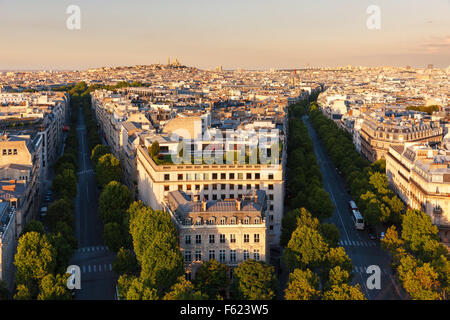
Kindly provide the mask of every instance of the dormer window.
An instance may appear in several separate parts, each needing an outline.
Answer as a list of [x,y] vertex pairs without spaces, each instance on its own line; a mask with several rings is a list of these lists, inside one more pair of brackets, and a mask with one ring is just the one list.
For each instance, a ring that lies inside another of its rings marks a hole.
[[230,220],[230,224],[233,225],[237,224],[236,223],[236,219],[237,221],[236,217],[232,217]]
[[227,221],[226,217],[222,217],[220,221],[220,222],[221,225],[225,225],[226,223],[226,219]]
[[250,224],[250,217],[245,217],[243,221],[243,224],[247,224],[245,225]]

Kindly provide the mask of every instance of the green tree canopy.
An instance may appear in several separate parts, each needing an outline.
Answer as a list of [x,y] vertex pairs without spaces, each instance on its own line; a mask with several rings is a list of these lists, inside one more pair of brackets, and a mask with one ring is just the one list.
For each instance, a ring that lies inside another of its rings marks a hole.
[[115,156],[110,153],[102,155],[99,159],[96,165],[96,175],[98,184],[102,187],[106,186],[108,184],[112,181],[121,181],[122,171],[120,162]]
[[285,291],[285,300],[316,300],[320,298],[321,294],[319,287],[319,281],[318,276],[309,269],[304,270],[296,269],[289,275],[289,279]]
[[180,276],[175,284],[171,287],[169,292],[165,294],[163,300],[207,300],[208,296],[196,290],[193,285],[190,281],[186,280],[184,276]]
[[104,223],[115,222],[119,224],[122,224],[125,218],[126,212],[132,200],[129,189],[125,186],[116,181],[112,181],[104,188],[99,197],[99,202],[98,209],[99,215]]
[[231,282],[229,275],[230,269],[228,266],[213,259],[203,263],[199,268],[196,273],[195,277],[194,282],[195,287],[201,292],[206,293],[210,299],[215,299],[218,297],[224,298],[225,292]]

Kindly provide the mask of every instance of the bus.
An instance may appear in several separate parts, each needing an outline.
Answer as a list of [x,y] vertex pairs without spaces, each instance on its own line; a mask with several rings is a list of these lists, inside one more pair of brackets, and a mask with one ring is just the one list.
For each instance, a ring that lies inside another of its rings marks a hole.
[[359,230],[363,230],[364,228],[364,222],[363,218],[361,214],[358,210],[352,210],[352,215],[355,227],[355,229]]
[[358,210],[356,203],[352,200],[348,202],[350,203],[349,204],[350,212],[353,212],[353,210]]

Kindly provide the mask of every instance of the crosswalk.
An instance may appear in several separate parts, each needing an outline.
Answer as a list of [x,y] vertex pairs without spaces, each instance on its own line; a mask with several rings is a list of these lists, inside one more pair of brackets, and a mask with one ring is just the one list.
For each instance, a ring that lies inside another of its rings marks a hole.
[[113,271],[112,266],[112,264],[92,264],[94,265],[88,264],[90,265],[81,265],[80,268],[83,274],[84,273],[88,273],[105,272],[111,272]]
[[88,174],[94,174],[94,170],[93,169],[89,169],[89,170],[78,171],[77,174],[77,175]]
[[351,246],[368,247],[372,247],[376,246],[376,243],[372,241],[368,241],[346,240],[341,240],[339,243],[340,246]]
[[[367,268],[369,266],[354,266],[353,272],[356,273],[366,274]],[[390,274],[389,270],[386,268],[380,268],[381,273],[385,275],[386,275]]]
[[77,249],[77,251],[75,252],[82,253],[92,252],[105,251],[109,251],[109,248],[106,246],[93,246],[91,247],[85,247]]

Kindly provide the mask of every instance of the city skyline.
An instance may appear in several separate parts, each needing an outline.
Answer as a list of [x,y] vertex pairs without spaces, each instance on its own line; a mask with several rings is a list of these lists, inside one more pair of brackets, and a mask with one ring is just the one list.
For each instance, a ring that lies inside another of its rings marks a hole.
[[[208,69],[222,65],[224,69],[276,69],[313,67],[360,66],[407,66],[425,68],[429,63],[439,68],[449,67],[450,42],[448,14],[450,6],[447,0],[379,2],[363,1],[333,1],[325,0],[308,3],[293,1],[272,2],[268,1],[248,1],[244,3],[232,1],[222,4],[205,1],[191,1],[187,3],[175,0],[164,2],[130,1],[127,6],[117,1],[59,1],[45,0],[38,4],[28,1],[0,2],[0,13],[2,37],[6,45],[0,53],[0,70],[78,70],[106,66],[143,65],[158,63],[165,64],[168,57],[177,58],[185,65]],[[66,10],[69,5],[78,5],[81,11],[81,30],[69,30],[66,26],[67,15]],[[366,24],[370,15],[366,11],[370,5],[378,5],[381,11],[381,29],[371,31]]]

